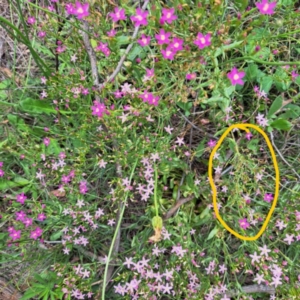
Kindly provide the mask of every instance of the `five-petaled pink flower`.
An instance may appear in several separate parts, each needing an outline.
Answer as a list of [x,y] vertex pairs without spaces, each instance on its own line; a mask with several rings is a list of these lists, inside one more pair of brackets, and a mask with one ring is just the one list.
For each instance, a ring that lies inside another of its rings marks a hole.
[[114,14],[113,12],[109,13],[109,16],[112,18],[113,22],[118,22],[120,20],[126,20],[125,11],[126,10],[117,7],[115,8],[114,9]]
[[206,47],[211,45],[211,34],[209,33],[204,36],[203,34],[199,32],[195,41],[194,40],[194,44],[198,46],[201,50],[202,49]]
[[130,18],[134,23],[135,27],[142,25],[146,26],[147,25],[148,25],[147,17],[149,13],[148,11],[143,11],[142,9],[138,8],[136,10],[136,14],[135,16],[131,16]]
[[168,47],[170,47],[170,49],[172,49],[175,53],[181,50],[183,50],[183,42],[185,42],[181,39],[177,38],[173,38],[172,42],[170,43]]
[[250,227],[250,225],[247,220],[246,218],[239,220],[239,224],[242,229],[246,229]]
[[151,38],[150,36],[146,36],[145,34],[142,34],[141,38],[137,41],[142,47],[149,45]]
[[270,203],[273,199],[274,198],[272,194],[270,194],[266,193],[264,196],[264,201],[269,202]]
[[169,38],[171,34],[170,32],[165,32],[165,30],[164,29],[160,29],[159,33],[155,35],[156,40],[157,38],[158,45],[167,44],[170,42],[169,39]]
[[176,53],[172,48],[168,46],[165,50],[161,50],[162,54],[165,59],[173,60]]
[[268,0],[262,0],[262,2],[254,4],[256,5],[256,6],[259,10],[261,14],[268,14],[270,15],[275,13],[274,10],[274,9],[276,6],[276,1],[269,3]]
[[166,9],[168,8],[163,8],[162,11],[162,17],[160,19],[160,24],[164,24],[165,22],[169,24],[170,24],[175,20],[177,19],[177,16],[175,15],[174,14],[175,9],[174,8]]
[[74,11],[73,11],[75,15],[76,15],[78,19],[83,19],[83,18],[88,16],[89,14],[89,3],[87,3],[81,4],[80,2],[76,1],[75,7]]
[[24,204],[24,203],[27,198],[24,194],[25,193],[22,193],[17,195],[17,200],[15,201],[22,203],[20,204]]
[[241,71],[242,72],[238,72],[237,68],[235,67],[231,70],[232,71],[228,73],[227,76],[230,80],[232,85],[234,85],[238,84],[242,85],[245,83],[242,80],[242,79],[245,75],[245,72]]

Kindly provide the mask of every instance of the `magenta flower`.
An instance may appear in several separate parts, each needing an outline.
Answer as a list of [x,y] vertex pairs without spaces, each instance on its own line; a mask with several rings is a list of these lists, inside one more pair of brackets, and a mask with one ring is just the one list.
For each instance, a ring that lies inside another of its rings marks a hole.
[[32,225],[33,219],[31,218],[26,218],[23,220],[23,224],[27,227],[28,227]]
[[164,29],[160,29],[159,33],[155,35],[156,40],[157,38],[158,45],[167,44],[170,42],[169,39],[169,38],[171,34],[170,32],[165,32],[165,30]]
[[114,13],[109,13],[109,16],[112,18],[113,22],[118,22],[120,20],[126,20],[125,10],[121,8],[116,7],[115,9],[114,7]]
[[273,199],[274,198],[272,194],[265,193],[267,194],[264,195],[264,201],[268,202],[269,204]]
[[50,143],[50,139],[49,138],[45,138],[44,137],[43,142],[46,146],[49,146]]
[[160,19],[160,24],[164,24],[165,22],[169,24],[170,24],[175,20],[177,19],[177,16],[175,15],[174,14],[175,9],[174,8],[166,9],[168,8],[163,8],[162,11],[162,15]]
[[294,71],[294,70],[291,72],[292,80],[293,81],[300,75]]
[[43,213],[39,214],[38,215],[37,220],[42,221],[44,221],[46,219],[46,215]]
[[230,80],[232,85],[234,85],[238,84],[243,85],[244,83],[241,79],[245,76],[245,72],[241,71],[243,72],[238,72],[238,71],[235,67],[231,70],[232,71],[228,73],[227,76]]
[[21,230],[17,230],[13,229],[14,230],[11,230],[9,235],[12,239],[13,241],[19,239],[20,239],[21,235]]
[[175,53],[181,50],[183,50],[183,40],[178,38],[173,38],[172,42],[170,43],[168,47],[170,47],[174,52],[175,50]]
[[167,50],[161,50],[162,54],[165,59],[173,60],[176,53],[175,53],[173,49],[168,46],[166,49]]
[[211,34],[209,33],[204,36],[202,33],[198,33],[196,40],[195,39],[194,44],[198,46],[201,50],[202,49],[206,47],[211,45]]
[[92,115],[94,115],[98,116],[98,118],[104,117],[103,116],[103,114],[108,112],[107,111],[107,110],[104,104],[97,101],[94,101],[94,106],[91,107],[92,111]]
[[16,214],[16,219],[18,222],[18,220],[22,222],[24,221],[26,217],[26,213],[22,211],[14,213]]
[[135,16],[131,16],[130,18],[136,27],[142,25],[146,26],[147,25],[148,25],[147,17],[149,13],[148,11],[143,11],[142,9],[138,8],[136,10],[136,14]]
[[31,16],[27,19],[27,23],[30,25],[33,25],[36,21],[36,19],[32,16]]
[[253,136],[251,132],[249,132],[251,131],[247,132],[245,136],[247,140],[250,140]]
[[41,236],[43,231],[42,230],[41,228],[37,227],[36,229],[30,232],[30,238],[32,238],[36,240],[37,240],[37,238]]
[[210,148],[212,148],[216,145],[216,141],[215,141],[211,139],[207,144]]
[[22,193],[17,195],[17,200],[15,201],[22,203],[20,204],[24,204],[24,203],[27,198],[24,194],[25,193]]
[[150,100],[152,102],[154,98],[153,94],[145,90],[144,90],[143,94],[139,95],[139,98],[143,99],[143,102],[148,102],[148,104]]
[[186,74],[186,79],[188,80],[192,80],[196,78],[197,77],[196,73],[190,73]]
[[75,8],[73,4],[71,3],[67,3],[65,6],[66,12],[71,15],[74,15],[75,13]]
[[3,177],[5,173],[1,168],[0,171],[0,177]]
[[150,78],[150,77],[154,76],[154,69],[146,69],[146,76]]
[[255,4],[258,9],[259,10],[261,14],[270,14],[270,15],[275,13],[274,10],[274,9],[276,6],[276,1],[269,3],[268,0],[262,0],[262,2],[258,3]]
[[73,14],[75,14],[76,15],[78,19],[83,19],[83,18],[88,16],[89,14],[89,3],[87,3],[81,4],[80,2],[76,1],[76,3]]
[[250,227],[250,225],[247,220],[246,218],[239,220],[239,224],[242,229],[246,229]]
[[158,106],[158,102],[160,98],[161,97],[158,96],[154,97],[152,99],[148,100],[148,103],[151,105]]
[[151,38],[150,36],[146,36],[145,34],[142,34],[141,38],[137,41],[142,47],[149,45]]

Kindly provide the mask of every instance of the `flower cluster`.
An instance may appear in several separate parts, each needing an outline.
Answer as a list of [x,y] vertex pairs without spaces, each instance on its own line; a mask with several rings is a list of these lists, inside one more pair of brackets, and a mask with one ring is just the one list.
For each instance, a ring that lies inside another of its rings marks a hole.
[[94,105],[91,107],[92,111],[92,115],[98,116],[98,118],[102,118],[104,114],[109,114],[109,113],[106,107],[103,103],[99,103],[101,102],[95,100],[94,102],[93,100]]
[[79,20],[84,18],[88,16],[89,16],[89,3],[87,3],[81,4],[80,2],[76,1],[75,5],[72,3],[68,3],[65,5],[66,11],[67,13],[71,15],[75,15]]

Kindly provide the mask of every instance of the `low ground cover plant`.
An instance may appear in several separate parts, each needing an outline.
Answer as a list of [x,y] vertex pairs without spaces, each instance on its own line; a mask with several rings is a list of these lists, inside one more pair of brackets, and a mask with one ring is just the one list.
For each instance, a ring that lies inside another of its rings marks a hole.
[[[219,299],[300,299],[299,241],[300,237],[300,146],[299,123],[300,111],[299,88],[300,84],[299,3],[291,0],[263,1],[97,1],[77,2],[9,0],[5,7],[0,23],[11,50],[2,55],[0,91],[0,210],[0,280],[2,297],[8,297],[7,285],[18,299]],[[277,205],[263,234],[256,241],[246,241],[238,238],[225,229],[216,217],[216,209],[229,227],[242,236],[255,236],[262,227],[276,197],[276,181],[280,185]],[[274,150],[281,180],[277,181],[274,159],[263,136],[255,130],[244,131],[235,127],[220,146],[218,141],[227,128],[234,124],[254,124],[266,133]],[[213,204],[208,169],[209,157],[217,145],[219,150],[213,155],[212,177],[217,193],[217,208]],[[20,56],[24,59],[26,70],[20,67]]]

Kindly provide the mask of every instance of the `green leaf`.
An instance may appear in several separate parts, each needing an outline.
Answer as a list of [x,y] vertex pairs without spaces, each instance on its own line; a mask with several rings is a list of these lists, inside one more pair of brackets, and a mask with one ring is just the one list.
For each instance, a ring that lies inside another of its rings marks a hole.
[[292,127],[292,124],[288,121],[284,119],[280,118],[276,120],[270,124],[271,127],[277,129],[287,131]]
[[20,299],[21,300],[25,300],[32,299],[33,297],[38,295],[39,293],[39,291],[37,291],[31,288],[29,288]]
[[46,147],[46,154],[53,154],[57,156],[61,151],[61,149],[57,141],[58,140],[52,139],[51,138],[50,143],[48,147]]
[[271,87],[273,83],[273,78],[270,76],[266,76],[264,77],[259,81],[260,83],[261,90],[265,91],[267,94],[271,88]]
[[292,104],[287,104],[289,105],[285,106],[285,112],[279,116],[283,119],[287,119],[292,118],[290,119],[295,119],[300,116],[300,107],[296,105]]
[[283,103],[283,99],[282,96],[278,96],[274,101],[271,106],[267,115],[267,118],[269,118],[274,114],[281,108]]
[[136,57],[140,56],[141,53],[144,52],[142,47],[139,45],[135,45],[127,57],[128,60],[133,61]]
[[210,240],[211,239],[216,235],[219,230],[220,229],[216,226],[210,233],[207,239],[205,240]]
[[257,77],[259,70],[257,65],[256,64],[253,64],[249,65],[246,69],[246,78],[251,81],[257,78]]
[[50,240],[53,241],[57,241],[62,235],[62,231],[59,231],[54,233],[50,236]]
[[97,46],[97,41],[93,39],[90,39],[91,44],[92,48],[98,47]]
[[234,2],[239,9],[240,11],[244,11],[248,5],[248,0],[237,0]]
[[16,178],[15,176],[14,182],[20,186],[22,186],[30,184],[30,181],[22,177],[17,176]]
[[23,110],[27,112],[41,114],[41,113],[52,114],[50,113],[56,114],[57,112],[51,105],[41,100],[35,100],[30,98],[26,98],[26,99],[20,102],[20,106]]
[[126,45],[130,43],[130,37],[128,36],[118,36],[116,39],[116,45],[119,47],[123,45]]

